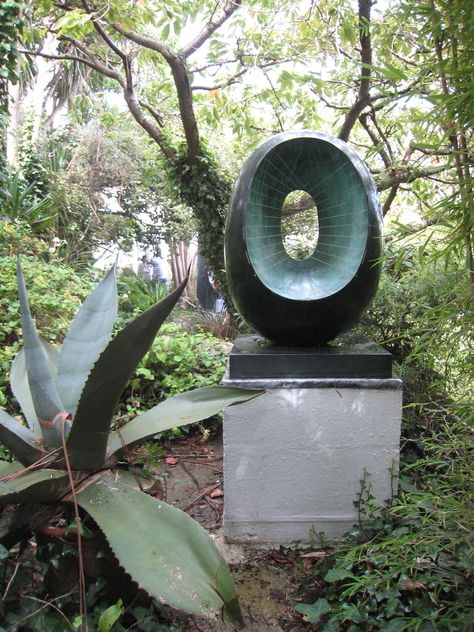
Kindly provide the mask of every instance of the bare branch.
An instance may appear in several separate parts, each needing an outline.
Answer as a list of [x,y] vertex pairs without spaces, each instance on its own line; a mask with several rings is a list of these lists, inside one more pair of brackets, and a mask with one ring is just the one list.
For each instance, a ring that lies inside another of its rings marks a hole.
[[[123,61],[126,56],[123,52],[111,39],[102,27],[99,22],[97,18],[91,18],[91,22],[98,33],[110,49],[114,51]],[[82,0],[82,4],[86,13],[92,15],[94,12],[86,0]]]
[[[180,55],[176,55],[161,42],[140,34],[124,27],[119,22],[115,22],[109,25],[125,37],[138,44],[148,49],[153,50],[163,56],[171,70],[177,93],[180,113],[188,150],[188,156],[191,161],[194,161],[200,151],[200,142],[197,124],[194,111],[191,88],[185,59]],[[138,100],[135,98],[131,101],[135,111],[140,108]],[[148,119],[149,123],[154,124]]]
[[246,73],[249,69],[247,66],[240,71],[227,79],[223,82],[219,84],[215,84],[212,86],[207,86],[193,85],[191,90],[198,91],[196,90],[209,91],[223,89],[230,86],[236,83],[239,78]]
[[358,94],[356,100],[347,114],[339,134],[339,138],[346,141],[348,140],[350,133],[364,108],[368,104],[370,99],[369,95],[371,72],[370,67],[372,63],[372,51],[370,33],[370,13],[372,0],[358,0],[359,10],[359,34],[361,49],[361,75]]
[[[264,76],[265,76],[270,86],[273,93],[278,104],[282,110],[286,110],[285,109],[278,95],[268,74],[264,72]],[[274,108],[274,112],[277,119],[280,127],[280,131],[284,131],[284,128],[278,112],[276,108]]]
[[177,55],[171,52],[163,43],[159,41],[126,28],[118,22],[114,22],[109,25],[124,37],[147,49],[157,52],[163,56],[169,64],[170,64],[177,59]]
[[444,164],[444,165],[425,167],[410,167],[403,165],[395,165],[381,174],[375,177],[375,181],[378,191],[382,191],[404,183],[409,183],[419,178],[428,177],[447,170],[451,168],[451,164]]
[[74,45],[75,48],[82,52],[90,63],[88,65],[94,64],[92,67],[102,74],[116,80],[124,88],[124,82],[122,77],[119,72],[106,64],[86,45],[82,42],[71,36],[64,35],[60,37],[60,41],[66,41]]
[[388,168],[392,163],[382,144],[379,140],[375,134],[370,128],[367,120],[368,116],[368,113],[363,113],[359,116],[359,120],[362,126],[371,140],[374,146],[377,150],[386,168]]
[[221,60],[217,61],[208,63],[203,66],[189,69],[189,72],[193,74],[196,73],[200,73],[209,69],[217,67],[219,69],[223,66],[229,64],[234,64],[240,61],[236,58],[231,58],[233,59]]
[[165,127],[164,126],[164,123],[163,118],[159,112],[152,106],[148,103],[140,99],[139,101],[139,105],[147,110],[152,116],[161,128]]
[[[24,49],[17,49],[22,54],[42,57],[48,59],[62,61],[73,61],[82,63],[95,70],[115,80],[123,87],[124,83],[122,78],[118,72],[102,63],[96,55],[90,58],[69,54],[49,54],[38,51],[32,51]],[[69,41],[74,44],[70,39]]]
[[399,188],[399,184],[396,184],[391,188],[382,208],[382,214],[385,218],[385,216],[388,212],[397,194]]
[[394,160],[394,155],[390,143],[388,139],[388,127],[387,130],[387,134],[383,131],[378,122],[375,110],[371,109],[370,113],[370,117],[376,129],[386,148],[392,163]]
[[236,11],[241,5],[242,0],[227,0],[223,7],[223,13],[218,19],[214,20],[212,15],[211,18],[201,31],[194,39],[181,49],[180,53],[182,57],[186,59],[200,48],[205,41]]

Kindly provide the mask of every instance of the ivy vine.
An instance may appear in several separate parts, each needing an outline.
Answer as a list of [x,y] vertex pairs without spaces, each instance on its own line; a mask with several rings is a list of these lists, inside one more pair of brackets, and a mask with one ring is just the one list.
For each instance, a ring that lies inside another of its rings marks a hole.
[[203,148],[198,156],[191,162],[187,155],[187,150],[186,146],[179,146],[176,157],[169,169],[169,177],[177,197],[185,204],[193,210],[198,224],[200,252],[205,258],[215,278],[218,282],[223,296],[228,306],[231,305],[226,283],[224,259],[224,232],[228,206],[231,194],[232,186],[230,177],[219,168],[215,159],[207,149]]

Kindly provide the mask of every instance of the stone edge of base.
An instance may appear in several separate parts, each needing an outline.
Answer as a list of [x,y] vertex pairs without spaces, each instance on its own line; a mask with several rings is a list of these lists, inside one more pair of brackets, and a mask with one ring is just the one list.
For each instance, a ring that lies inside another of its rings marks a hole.
[[227,368],[222,380],[222,385],[226,387],[243,388],[268,389],[310,389],[325,388],[346,389],[350,388],[357,389],[403,390],[403,381],[398,377],[374,379],[370,378],[285,378],[231,379]]

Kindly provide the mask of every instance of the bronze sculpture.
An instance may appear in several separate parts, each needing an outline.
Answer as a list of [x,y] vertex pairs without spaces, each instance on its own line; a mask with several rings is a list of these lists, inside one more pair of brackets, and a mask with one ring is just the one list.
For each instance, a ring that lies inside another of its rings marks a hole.
[[[268,339],[284,345],[313,346],[326,343],[353,326],[368,306],[376,292],[381,269],[380,258],[382,247],[382,218],[374,183],[366,166],[347,144],[339,139],[309,130],[276,134],[257,149],[243,167],[235,186],[226,231],[225,249],[228,283],[235,306],[246,321]],[[289,193],[296,190],[306,191],[316,203],[319,223],[316,248],[304,259],[293,259],[284,247],[281,231],[282,206]]]

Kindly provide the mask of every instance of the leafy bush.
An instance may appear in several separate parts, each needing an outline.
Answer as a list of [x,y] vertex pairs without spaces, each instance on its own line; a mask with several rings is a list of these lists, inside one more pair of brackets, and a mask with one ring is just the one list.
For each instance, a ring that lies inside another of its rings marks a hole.
[[46,254],[48,251],[48,244],[43,240],[34,235],[31,226],[24,220],[19,220],[12,221],[5,218],[0,219],[0,256],[11,256],[20,251],[33,255]]
[[392,632],[412,631],[429,632],[470,632],[474,624],[474,556],[472,550],[474,527],[474,477],[472,467],[472,405],[466,400],[472,389],[472,319],[470,290],[463,262],[452,260],[441,265],[432,252],[420,247],[404,249],[394,257],[389,250],[387,258],[388,268],[375,301],[359,328],[393,353],[404,382],[404,407],[401,462],[400,492],[389,507],[381,507],[370,494],[370,488],[365,486],[358,505],[360,513],[369,519],[349,534],[349,538],[317,563],[310,603],[297,604],[296,608],[308,622],[317,623],[322,632],[355,632],[361,630]]
[[209,334],[201,333],[188,333],[177,323],[170,322],[163,325],[149,352],[141,362],[122,398],[122,413],[133,414],[146,403],[147,407],[169,397],[192,389],[220,384],[227,360],[227,351],[225,343]]
[[147,309],[152,305],[162,299],[167,293],[167,289],[163,284],[145,280],[135,275],[127,274],[122,274],[117,282],[120,289],[120,308],[123,312],[132,314],[138,311],[143,311]]
[[462,398],[472,385],[472,324],[471,293],[468,279],[463,262],[453,262],[447,267],[431,257],[426,260],[415,258],[413,253],[383,274],[379,291],[373,304],[364,318],[360,327],[364,332],[388,349],[393,354],[403,378],[406,402],[437,399]]

